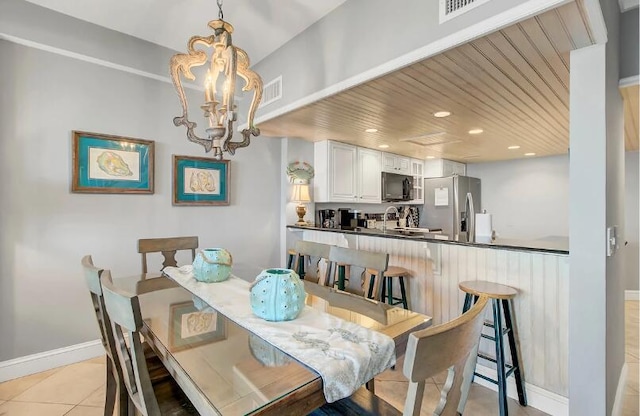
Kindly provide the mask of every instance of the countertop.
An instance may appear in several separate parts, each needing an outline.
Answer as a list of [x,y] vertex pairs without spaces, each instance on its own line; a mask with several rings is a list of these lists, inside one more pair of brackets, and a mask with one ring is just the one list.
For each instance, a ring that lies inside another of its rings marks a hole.
[[304,230],[309,230],[349,234],[387,238],[404,239],[416,241],[462,245],[475,247],[492,248],[519,251],[531,251],[565,255],[569,255],[569,241],[567,237],[550,236],[546,238],[531,240],[524,240],[506,239],[498,238],[492,241],[477,241],[473,242],[459,241],[451,236],[445,235],[438,233],[430,233],[422,232],[408,228],[401,230],[392,230],[384,231],[376,229],[359,228],[354,230],[318,228],[312,225],[305,226],[290,225],[286,228]]

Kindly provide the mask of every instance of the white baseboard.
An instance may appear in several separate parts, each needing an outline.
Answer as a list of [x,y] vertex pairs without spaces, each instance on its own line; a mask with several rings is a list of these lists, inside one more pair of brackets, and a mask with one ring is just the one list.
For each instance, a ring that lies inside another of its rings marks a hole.
[[624,394],[627,382],[628,371],[628,367],[627,363],[624,363],[623,367],[622,367],[617,388],[614,402],[611,414],[611,416],[622,416],[622,411],[624,398]]
[[[528,406],[533,407],[546,413],[555,416],[567,416],[569,413],[569,399],[565,397],[525,382],[525,388]],[[494,380],[498,378],[495,370],[477,363],[476,370],[477,373],[490,377]],[[513,377],[507,378],[507,391],[508,397],[518,400],[516,385]],[[497,385],[476,376],[474,382],[497,392]]]
[[640,291],[638,290],[626,290],[625,293],[625,300],[629,300],[638,301],[640,300]]
[[97,357],[105,354],[104,348],[100,340],[96,340],[83,343],[18,358],[2,362],[0,362],[0,382],[2,382],[29,375],[66,365],[75,363]]

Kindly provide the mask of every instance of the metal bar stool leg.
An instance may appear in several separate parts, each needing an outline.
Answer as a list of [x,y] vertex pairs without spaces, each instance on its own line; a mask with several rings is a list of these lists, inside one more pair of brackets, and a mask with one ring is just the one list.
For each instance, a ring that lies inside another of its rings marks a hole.
[[527,402],[526,393],[524,387],[524,379],[522,375],[519,352],[515,339],[514,328],[512,321],[511,306],[510,300],[504,299],[506,300],[502,300],[504,317],[505,319],[505,324],[508,329],[508,337],[512,360],[512,365],[514,369],[514,375],[520,404],[527,407]]
[[403,276],[399,276],[399,282],[401,294],[401,298],[404,309],[408,309],[407,297],[406,296],[406,291],[405,289]]
[[499,411],[500,416],[508,416],[507,400],[506,381],[503,338],[501,305],[499,300],[493,298],[493,311],[495,340],[496,362],[497,371]]
[[468,311],[471,307],[472,301],[473,296],[471,294],[467,293],[466,292],[464,303],[463,310],[462,312],[464,313]]
[[291,250],[289,250],[288,253],[287,264],[287,268],[289,269],[293,269],[294,261],[295,257],[297,253]]
[[387,302],[389,305],[393,305],[392,283],[392,277],[386,277],[387,283]]

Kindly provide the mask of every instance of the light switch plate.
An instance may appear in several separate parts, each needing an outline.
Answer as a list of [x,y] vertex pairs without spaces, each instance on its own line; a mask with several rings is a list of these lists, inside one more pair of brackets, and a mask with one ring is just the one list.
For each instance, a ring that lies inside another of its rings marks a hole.
[[608,257],[612,256],[619,247],[617,235],[617,226],[611,226],[607,228],[607,255]]

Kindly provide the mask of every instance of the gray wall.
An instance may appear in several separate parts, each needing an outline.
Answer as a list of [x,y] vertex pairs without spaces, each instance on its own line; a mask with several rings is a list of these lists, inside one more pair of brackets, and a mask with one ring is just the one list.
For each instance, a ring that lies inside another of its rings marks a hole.
[[570,143],[571,149],[570,172],[570,242],[569,357],[569,378],[570,416],[611,414],[606,405],[606,322],[606,253],[605,238],[607,201],[606,196],[606,129],[605,80],[606,68],[605,45],[597,45],[572,51],[570,61]]
[[[619,92],[620,68],[620,13],[618,3],[606,0],[600,0],[608,32],[608,41],[606,47],[606,165],[606,226],[618,226],[619,234],[624,235],[625,221],[625,212],[624,195],[625,187],[624,124],[624,112],[622,98]],[[621,249],[612,256],[606,258],[606,403],[607,414],[612,411],[623,365],[625,361],[625,313],[624,303],[625,267],[627,251],[623,247],[623,240],[620,245]]]
[[175,51],[111,30],[41,7],[23,0],[1,0],[0,5],[0,35],[4,34],[87,56],[157,75],[168,79],[168,61]]
[[611,414],[620,375],[624,362],[624,272],[626,251],[623,247],[609,258],[606,254],[606,227],[617,226],[624,231],[624,152],[622,100],[618,90],[619,74],[619,11],[617,2],[606,1],[601,2],[608,33],[608,43],[571,52],[570,131],[571,158],[570,165],[570,286],[569,317],[571,324],[569,331],[570,415]]
[[519,239],[536,239],[551,236],[569,236],[569,155],[557,156],[515,160],[502,162],[467,164],[467,176],[481,178],[482,188],[482,208],[492,215],[493,227],[499,237]]
[[[0,184],[0,331],[0,361],[97,339],[99,334],[79,264],[82,255],[92,254],[97,265],[112,269],[115,277],[140,273],[140,259],[136,244],[138,238],[199,235],[201,247],[226,247],[234,256],[234,273],[252,280],[261,269],[280,264],[279,244],[273,244],[281,229],[280,219],[281,159],[279,141],[265,138],[254,139],[250,147],[238,150],[230,165],[230,207],[172,207],[171,202],[172,154],[206,156],[202,147],[187,142],[184,130],[173,125],[172,118],[181,111],[177,97],[171,84],[0,40],[0,173],[4,179]],[[70,192],[72,129],[149,139],[156,142],[155,194],[151,195],[118,195],[78,194]],[[130,49],[139,41],[130,38],[120,45]],[[80,24],[87,39],[92,38],[87,28]],[[156,261],[153,266],[158,271],[161,265]]]
[[639,34],[640,8],[636,8],[623,13],[620,17],[620,78],[636,76],[640,74],[639,66],[640,64],[640,59],[639,55],[640,51],[640,36]]
[[625,290],[640,290],[640,273],[639,256],[640,252],[639,235],[639,225],[640,213],[639,195],[640,185],[639,180],[640,176],[639,167],[639,153],[637,152],[627,152],[625,156],[625,228],[624,241],[629,243],[625,248],[626,253],[625,276]]
[[380,0],[349,0],[276,51],[255,65],[256,70],[266,82],[283,74],[283,98],[258,110],[258,117],[353,76],[357,75],[445,37],[526,2],[526,0],[494,0],[442,24],[438,24],[438,1],[406,0],[399,2],[391,2]]

